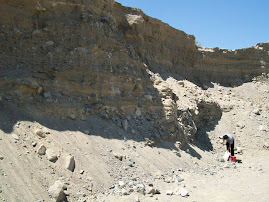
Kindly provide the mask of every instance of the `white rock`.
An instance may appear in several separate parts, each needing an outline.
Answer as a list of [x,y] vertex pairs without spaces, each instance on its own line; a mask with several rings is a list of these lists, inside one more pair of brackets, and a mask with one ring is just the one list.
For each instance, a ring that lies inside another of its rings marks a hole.
[[185,197],[189,195],[188,191],[184,188],[181,188],[179,191],[180,195],[183,197]]
[[37,135],[40,137],[45,138],[45,133],[41,130],[36,130],[35,133]]
[[46,148],[43,144],[39,146],[37,153],[40,155],[45,155],[46,151]]
[[134,200],[134,202],[140,202],[139,197],[137,195]]
[[73,172],[75,168],[75,163],[74,156],[68,155],[66,158],[65,167],[69,170]]
[[146,194],[155,194],[156,193],[156,189],[152,187],[147,187],[146,190]]
[[125,182],[121,181],[119,181],[119,187],[122,188],[126,186]]
[[264,125],[260,125],[259,128],[260,131],[267,131],[267,127]]
[[237,147],[236,151],[239,153],[243,153],[243,149],[241,147]]
[[57,155],[53,149],[47,149],[46,152],[46,156],[49,161],[53,161],[53,162],[57,160]]
[[137,109],[135,113],[136,116],[139,117],[143,114],[142,113],[140,109]]
[[130,26],[134,24],[139,24],[144,22],[144,20],[142,16],[140,15],[127,14],[126,17],[127,20]]
[[43,92],[43,88],[42,87],[38,87],[37,90],[37,94],[41,94]]
[[230,168],[231,167],[227,164],[226,164],[222,167],[226,168]]
[[166,191],[166,195],[168,195],[172,196],[173,195],[173,191]]
[[252,113],[257,114],[255,115],[260,115],[260,109],[257,108],[253,110]]
[[17,135],[13,133],[12,136],[15,140],[19,140],[19,139],[18,135]]
[[57,181],[49,188],[48,192],[50,196],[56,200],[56,202],[63,201],[65,199],[65,195],[64,191],[65,187],[64,183],[59,180]]
[[122,195],[130,195],[130,191],[126,189],[122,189],[122,192],[121,190]]

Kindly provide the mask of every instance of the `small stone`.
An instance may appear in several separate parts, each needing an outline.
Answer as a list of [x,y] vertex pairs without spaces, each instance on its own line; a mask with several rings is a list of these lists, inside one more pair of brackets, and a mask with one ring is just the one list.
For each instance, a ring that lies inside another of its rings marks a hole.
[[267,131],[267,127],[264,125],[260,125],[259,128],[260,131]]
[[189,195],[188,191],[184,188],[183,188],[179,190],[180,195],[183,197],[185,197]]
[[140,117],[142,114],[141,110],[139,109],[138,108],[135,112],[136,117]]
[[84,170],[80,170],[80,174],[83,174],[84,172]]
[[219,160],[221,162],[225,162],[224,158],[222,157],[220,157]]
[[236,151],[238,152],[236,153],[242,154],[243,153],[243,149],[241,147],[237,147]]
[[37,90],[37,94],[41,94],[43,92],[43,88],[42,87],[38,87]]
[[129,130],[128,129],[128,121],[125,119],[122,123],[122,125],[125,131]]
[[264,142],[264,146],[262,146],[266,149],[269,149],[269,143],[268,142]]
[[47,42],[43,44],[43,48],[45,49],[47,47],[54,45],[54,42],[52,41],[47,41]]
[[122,161],[124,156],[123,156],[119,154],[114,153],[115,158],[120,159],[118,160]]
[[46,137],[44,132],[41,130],[36,130],[35,133],[37,135],[40,137],[45,138]]
[[125,182],[121,181],[119,181],[119,187],[122,188],[126,186]]
[[0,160],[3,160],[4,158],[4,157],[0,155]]
[[37,153],[40,155],[45,155],[46,151],[46,148],[43,144],[39,146]]
[[48,192],[50,196],[56,200],[56,202],[63,201],[65,200],[65,195],[64,191],[65,187],[64,183],[59,180],[57,181],[49,188]]
[[57,155],[53,149],[47,149],[46,152],[46,156],[48,160],[54,162],[58,159]]
[[166,195],[168,195],[172,196],[173,195],[173,191],[166,191]]
[[35,140],[33,143],[32,141],[32,146],[35,147],[36,147],[37,143]]
[[184,86],[184,81],[178,81],[178,84],[182,86],[183,88]]
[[122,195],[130,195],[130,191],[126,189],[122,189],[122,192],[121,190]]
[[226,164],[222,167],[226,168],[230,168],[231,167],[227,164]]
[[155,188],[151,187],[147,187],[146,192],[146,194],[155,194],[156,190]]
[[15,140],[19,140],[19,139],[18,135],[17,135],[13,133],[12,136]]
[[40,30],[36,30],[32,32],[32,35],[35,36],[41,34],[41,31]]
[[65,164],[65,167],[72,172],[74,171],[75,167],[75,163],[74,156],[68,155],[70,156],[67,156]]
[[139,197],[137,195],[134,200],[134,202],[140,202]]
[[257,108],[253,110],[252,113],[257,114],[255,115],[260,115],[260,109]]

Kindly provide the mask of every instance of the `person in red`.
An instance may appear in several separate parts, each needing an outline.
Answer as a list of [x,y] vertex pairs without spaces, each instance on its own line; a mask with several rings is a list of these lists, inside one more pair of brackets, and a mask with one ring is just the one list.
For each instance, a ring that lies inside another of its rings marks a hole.
[[226,145],[227,151],[231,153],[231,156],[234,156],[234,141],[235,143],[234,138],[231,134],[226,134],[223,136],[223,140],[222,144],[224,145],[226,141]]

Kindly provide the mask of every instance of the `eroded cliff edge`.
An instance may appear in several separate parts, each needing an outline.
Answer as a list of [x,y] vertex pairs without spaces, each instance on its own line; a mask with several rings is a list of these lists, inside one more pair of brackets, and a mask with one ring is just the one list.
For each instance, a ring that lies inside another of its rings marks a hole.
[[[145,139],[172,138],[185,142],[195,134],[198,126],[202,127],[204,122],[208,125],[216,123],[221,115],[220,107],[208,98],[192,100],[189,106],[183,105],[184,95],[178,95],[173,91],[177,86],[169,86],[165,79],[173,77],[179,81],[174,85],[183,86],[179,79],[185,79],[205,87],[211,82],[215,82],[225,85],[238,85],[268,71],[268,44],[262,44],[246,49],[232,51],[217,49],[199,49],[195,44],[195,37],[173,28],[156,19],[147,16],[140,10],[124,7],[113,1],[94,0],[90,1],[31,1],[27,0],[15,1],[6,1],[0,0],[0,94],[2,102],[2,108],[11,109],[14,103],[28,114],[21,118],[14,114],[9,124],[2,121],[0,129],[10,132],[14,123],[19,120],[26,119],[38,120],[40,116],[46,116],[64,120],[69,119],[92,123],[90,134],[105,134],[109,138],[121,138],[125,137],[143,140]],[[119,128],[119,130],[102,131],[98,125],[102,121]],[[52,122],[40,120],[41,124],[52,127]],[[81,128],[74,128],[68,127],[61,130],[84,130]],[[203,114],[202,121],[197,114]]]

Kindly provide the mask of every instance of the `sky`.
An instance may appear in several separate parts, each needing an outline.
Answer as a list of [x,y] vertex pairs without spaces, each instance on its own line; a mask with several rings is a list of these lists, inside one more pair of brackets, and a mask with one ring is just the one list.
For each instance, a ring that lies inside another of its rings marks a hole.
[[237,49],[250,47],[259,43],[264,43],[269,41],[269,0],[115,0],[125,6],[127,6],[141,9],[146,14],[162,21],[177,29],[181,30],[196,37],[196,41],[204,47],[216,47],[230,49]]

